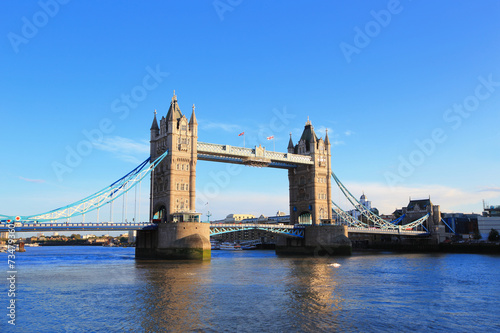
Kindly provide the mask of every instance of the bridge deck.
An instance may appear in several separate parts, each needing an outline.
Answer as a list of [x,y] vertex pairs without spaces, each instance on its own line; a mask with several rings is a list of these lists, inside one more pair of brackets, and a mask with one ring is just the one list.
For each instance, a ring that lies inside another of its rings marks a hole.
[[[136,230],[155,225],[149,222],[125,223],[101,222],[103,223],[29,223],[15,222],[15,232],[40,232],[63,231],[117,231]],[[242,223],[237,225],[233,223],[229,224],[214,223],[210,225],[211,230],[211,234],[218,234],[243,230],[257,229],[297,236],[301,235],[306,225],[265,224]],[[389,235],[422,236],[428,235],[428,232],[423,231],[403,230],[390,230],[374,228],[364,228],[348,227],[348,233],[380,234]],[[8,227],[3,222],[0,227],[0,231],[9,231]]]
[[310,165],[314,164],[310,156],[286,153],[268,151],[261,147],[251,148],[233,147],[235,146],[198,142],[197,145],[198,159],[210,161],[221,161],[231,163],[255,166],[280,168],[287,169],[296,167],[299,165]]
[[429,233],[425,231],[404,230],[392,229],[388,229],[368,228],[364,228],[348,227],[348,233],[356,233],[375,234],[394,235],[417,236],[422,236],[429,235]]

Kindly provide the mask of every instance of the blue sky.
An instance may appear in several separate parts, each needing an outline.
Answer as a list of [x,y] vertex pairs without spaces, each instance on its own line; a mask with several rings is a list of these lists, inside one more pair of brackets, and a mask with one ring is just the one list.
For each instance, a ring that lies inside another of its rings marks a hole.
[[[189,117],[192,103],[196,104],[200,141],[243,146],[239,133],[245,130],[247,147],[259,144],[274,149],[265,136],[275,135],[276,150],[286,151],[290,131],[297,142],[308,116],[321,136],[328,127],[332,143],[333,170],[358,198],[363,192],[383,214],[407,204],[409,198],[429,197],[445,211],[482,212],[482,198],[492,204],[500,204],[500,127],[500,1],[470,1],[274,1],[143,1],[109,2],[46,0],[27,2],[11,1],[0,4],[0,50],[2,54],[0,88],[0,214],[20,215],[40,213],[83,198],[115,181],[149,156],[149,130],[154,110],[165,116],[175,88],[182,112]],[[231,213],[273,214],[279,210],[288,212],[288,181],[286,171],[245,167],[228,170],[228,165],[200,161],[197,171],[198,210],[204,214],[209,208],[215,219]],[[141,200],[144,217],[148,200],[148,184],[143,184]],[[346,202],[335,189],[332,197],[347,209]],[[99,140],[98,145],[85,146],[89,135]],[[85,153],[68,160],[71,150]],[[210,191],[210,184],[217,184],[217,191]]]

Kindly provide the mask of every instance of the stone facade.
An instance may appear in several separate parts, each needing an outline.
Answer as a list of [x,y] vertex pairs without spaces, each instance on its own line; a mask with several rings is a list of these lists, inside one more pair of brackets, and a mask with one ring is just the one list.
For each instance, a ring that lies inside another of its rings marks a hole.
[[414,221],[428,214],[430,215],[427,221],[423,223],[424,227],[431,233],[438,232],[440,226],[444,228],[444,226],[441,222],[441,214],[439,205],[433,205],[430,199],[410,200],[408,206],[402,208],[402,212],[405,216],[402,222],[403,225]]
[[167,115],[161,118],[159,127],[156,117],[156,110],[151,130],[150,152],[152,161],[168,150],[169,154],[151,174],[150,212],[151,218],[158,222],[172,222],[176,213],[187,212],[195,213],[195,191],[196,175],[198,126],[195,114],[194,105],[191,117],[189,121],[182,113],[178,105],[175,91]]
[[314,162],[314,165],[305,165],[290,169],[288,170],[289,182],[290,206],[290,220],[292,224],[298,223],[303,224],[331,223],[332,215],[331,190],[331,147],[327,133],[324,139],[318,138],[310,121],[308,120],[298,144],[294,146],[291,136],[288,148],[288,153],[292,153],[310,156]]

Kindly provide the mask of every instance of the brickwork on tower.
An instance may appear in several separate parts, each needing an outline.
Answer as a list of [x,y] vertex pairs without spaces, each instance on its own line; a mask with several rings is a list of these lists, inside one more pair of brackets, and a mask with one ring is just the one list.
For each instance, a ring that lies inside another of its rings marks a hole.
[[294,145],[291,136],[288,148],[288,153],[292,153],[310,156],[315,163],[312,165],[303,165],[288,170],[289,180],[290,206],[290,221],[293,225],[294,223],[307,224],[331,223],[332,215],[331,190],[331,147],[327,132],[324,140],[316,136],[314,129],[310,121],[308,119],[301,137],[297,145]]
[[161,163],[152,173],[151,180],[150,205],[150,216],[157,222],[173,222],[173,214],[183,212],[195,212],[195,194],[197,151],[198,126],[193,105],[192,117],[188,120],[182,113],[178,105],[175,91],[166,117],[162,117],[159,126],[156,117],[156,110],[151,130],[150,150],[151,160],[154,160],[168,149],[169,153]]

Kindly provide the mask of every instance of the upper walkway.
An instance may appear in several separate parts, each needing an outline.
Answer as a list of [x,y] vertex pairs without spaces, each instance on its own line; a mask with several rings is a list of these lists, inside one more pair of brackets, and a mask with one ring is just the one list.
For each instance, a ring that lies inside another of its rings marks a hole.
[[294,168],[300,165],[314,165],[312,158],[308,156],[288,153],[284,153],[269,151],[262,147],[248,148],[237,147],[226,145],[198,142],[197,145],[197,154],[199,160],[215,161],[224,162],[254,166],[280,168],[285,169]]

